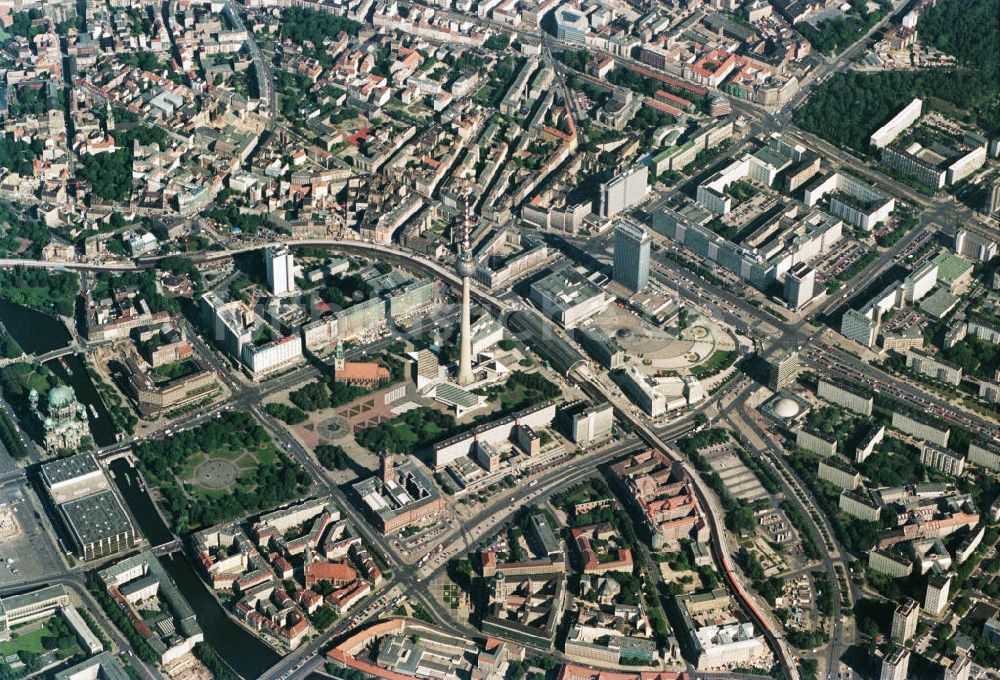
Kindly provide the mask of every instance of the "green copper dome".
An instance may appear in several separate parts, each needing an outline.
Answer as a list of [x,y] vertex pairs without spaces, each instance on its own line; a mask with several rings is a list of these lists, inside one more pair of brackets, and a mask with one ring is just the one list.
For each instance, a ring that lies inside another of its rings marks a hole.
[[48,403],[50,408],[62,408],[72,404],[75,400],[75,395],[73,390],[69,386],[61,385],[51,389],[48,394]]

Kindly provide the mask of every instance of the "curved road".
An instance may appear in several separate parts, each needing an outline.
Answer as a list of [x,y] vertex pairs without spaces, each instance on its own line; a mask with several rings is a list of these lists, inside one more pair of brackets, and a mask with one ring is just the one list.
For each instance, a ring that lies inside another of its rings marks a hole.
[[[760,626],[776,654],[788,677],[797,680],[798,676],[793,659],[783,639],[776,633],[750,600],[737,574],[733,571],[723,525],[718,511],[713,504],[714,498],[707,494],[699,477],[689,471],[700,503],[712,526],[713,546],[716,557],[741,604]],[[363,240],[333,239],[293,239],[257,244],[241,248],[196,255],[190,258],[197,263],[229,258],[238,254],[274,245],[310,246],[334,248],[396,258],[422,270],[427,271],[456,288],[462,282],[451,269],[442,264],[389,245]],[[101,264],[13,259],[0,259],[0,267],[17,266],[84,271],[133,271],[154,266],[163,257],[156,257],[125,263]],[[649,427],[632,414],[630,409],[615,407],[619,415],[629,421],[648,443],[688,467]],[[486,305],[501,316],[508,310],[508,305],[495,296],[474,285],[473,292],[478,302]],[[427,605],[436,605],[434,598],[428,597],[419,586],[420,581],[412,573],[401,579],[417,598]],[[578,372],[582,383],[588,385],[614,405],[617,399],[607,394],[603,386],[588,372]],[[384,539],[373,532],[369,533],[363,517],[351,517],[372,542],[384,549],[388,547]],[[357,512],[347,500],[342,491],[331,485],[331,489],[351,516]],[[315,464],[303,449],[297,457],[316,473]],[[262,420],[277,429],[264,412],[259,412]],[[300,448],[290,442],[294,450]],[[321,473],[317,478],[324,479]]]
[[794,657],[782,635],[773,630],[771,624],[753,603],[732,564],[725,528],[721,519],[722,513],[712,492],[707,489],[699,473],[693,469],[688,461],[669,448],[666,443],[632,412],[631,408],[619,406],[614,395],[610,394],[588,371],[578,371],[581,384],[587,384],[614,406],[616,416],[628,421],[651,446],[661,451],[683,467],[691,481],[700,507],[711,525],[711,545],[717,561],[735,596],[763,633],[782,667],[786,678],[798,680],[799,676]]

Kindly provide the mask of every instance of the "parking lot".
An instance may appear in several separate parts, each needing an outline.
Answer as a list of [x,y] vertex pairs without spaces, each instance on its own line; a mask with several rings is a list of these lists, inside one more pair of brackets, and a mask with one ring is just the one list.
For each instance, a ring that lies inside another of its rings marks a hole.
[[41,508],[36,507],[37,500],[31,498],[24,485],[12,484],[0,490],[0,505],[5,505],[16,524],[16,532],[0,541],[0,588],[6,588],[28,581],[32,581],[56,574],[63,570],[62,560],[55,551],[48,534],[43,527],[41,517]]

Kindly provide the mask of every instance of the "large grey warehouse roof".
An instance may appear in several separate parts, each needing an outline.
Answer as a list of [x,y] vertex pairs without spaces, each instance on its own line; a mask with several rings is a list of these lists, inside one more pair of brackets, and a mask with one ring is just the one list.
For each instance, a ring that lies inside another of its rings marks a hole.
[[100,470],[98,463],[92,453],[83,453],[42,464],[42,473],[50,485],[66,481]]
[[83,546],[125,533],[133,530],[131,522],[114,493],[110,489],[64,503],[60,507],[71,529]]

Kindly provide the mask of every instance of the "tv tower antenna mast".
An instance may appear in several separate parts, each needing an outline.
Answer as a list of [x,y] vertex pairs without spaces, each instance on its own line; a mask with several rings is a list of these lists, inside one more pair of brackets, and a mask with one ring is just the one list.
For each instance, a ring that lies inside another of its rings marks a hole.
[[471,343],[471,277],[474,271],[474,263],[471,248],[472,217],[471,213],[470,198],[467,193],[464,198],[464,215],[462,241],[456,264],[456,270],[462,281],[462,299],[461,322],[460,354],[457,381],[460,386],[466,386],[474,382],[475,378],[472,370]]

